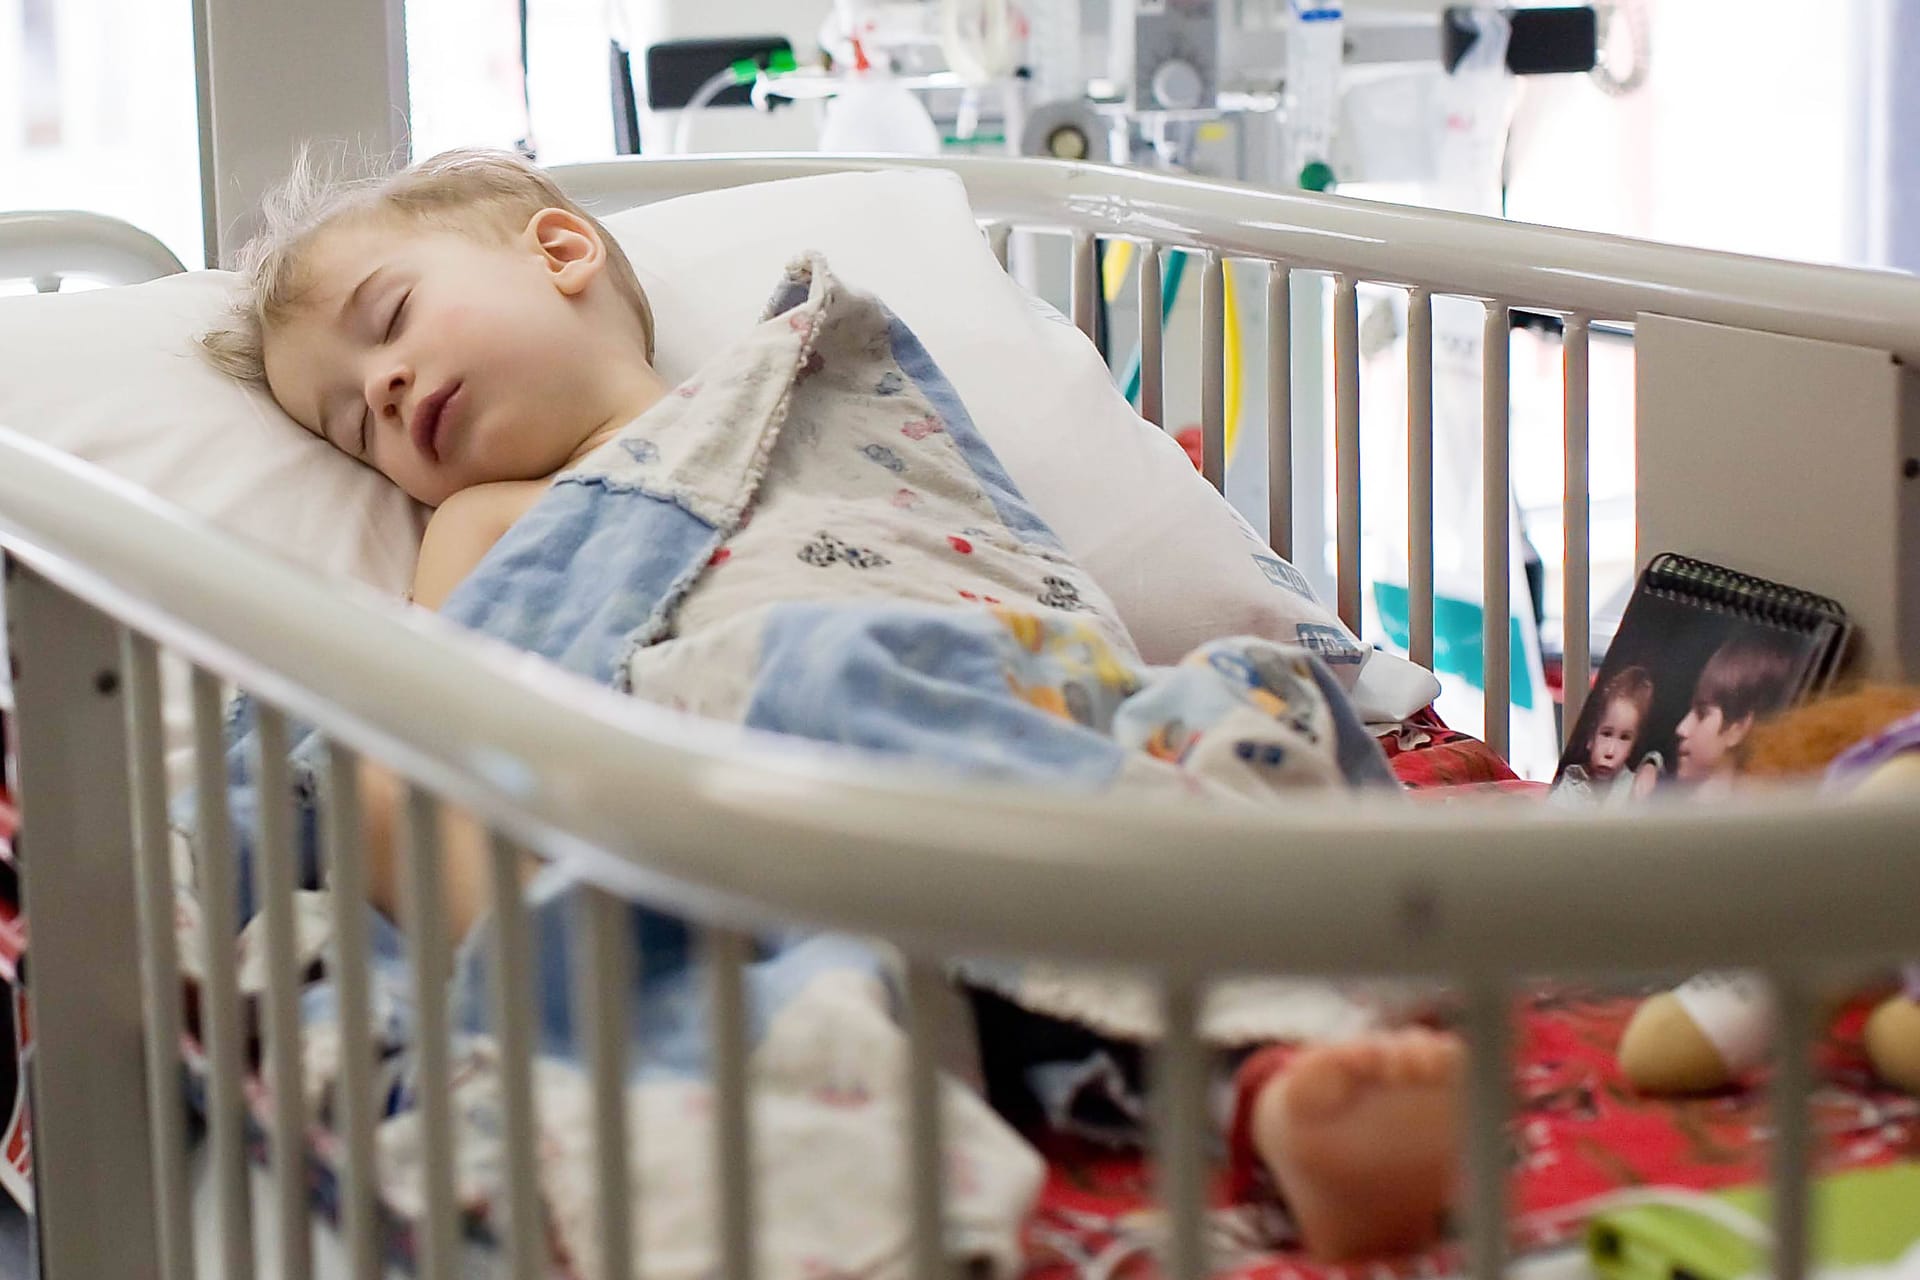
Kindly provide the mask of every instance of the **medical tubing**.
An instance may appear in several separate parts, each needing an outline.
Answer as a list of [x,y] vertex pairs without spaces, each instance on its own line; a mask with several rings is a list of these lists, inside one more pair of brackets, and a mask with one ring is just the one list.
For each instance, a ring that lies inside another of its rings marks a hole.
[[[1175,250],[1169,254],[1162,280],[1161,295],[1161,310],[1163,323],[1172,310],[1178,295],[1187,257],[1186,252]],[[1137,343],[1129,359],[1123,380],[1125,395],[1130,404],[1138,404],[1142,375],[1140,347]]]
[[736,84],[749,83],[753,77],[743,78],[735,65],[730,65],[702,83],[682,109],[675,130],[673,154],[687,155],[692,122],[697,114],[707,108],[718,95]]
[[1230,261],[1223,264],[1223,295],[1224,399],[1224,461],[1230,461],[1234,456],[1243,397],[1244,369],[1243,335],[1239,319],[1233,265]]
[[[1237,427],[1244,400],[1244,335],[1239,322],[1236,292],[1230,264],[1224,275],[1225,421],[1228,459],[1232,457],[1237,436]],[[1187,255],[1177,250],[1170,254],[1162,282],[1162,318],[1163,324],[1176,303]],[[1130,404],[1137,404],[1142,380],[1141,351],[1137,342],[1123,373],[1124,393]],[[1118,290],[1108,289],[1110,296]]]

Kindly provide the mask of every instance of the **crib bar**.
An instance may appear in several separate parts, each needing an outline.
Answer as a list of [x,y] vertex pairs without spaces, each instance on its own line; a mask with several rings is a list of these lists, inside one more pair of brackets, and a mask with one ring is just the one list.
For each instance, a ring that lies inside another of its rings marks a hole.
[[577,900],[579,951],[574,958],[576,1024],[584,1028],[584,1056],[589,1068],[593,1107],[595,1173],[602,1274],[608,1280],[628,1280],[633,1275],[631,1201],[629,1184],[627,1112],[625,1086],[627,1047],[625,1008],[633,970],[625,903],[601,890],[583,887]]
[[417,1057],[414,1104],[421,1119],[423,1219],[418,1274],[421,1280],[454,1280],[458,1240],[454,1178],[454,1141],[446,982],[449,943],[441,871],[440,813],[436,797],[412,785],[406,787],[404,853],[405,881],[402,904],[412,961],[412,994],[416,1006],[415,1049]]
[[1510,694],[1511,690],[1509,511],[1510,472],[1509,401],[1509,322],[1506,304],[1491,300],[1486,305],[1483,345],[1483,662],[1486,744],[1504,759],[1510,752]]
[[197,794],[198,872],[202,903],[206,985],[202,1008],[202,1037],[208,1065],[207,1108],[212,1173],[216,1192],[216,1233],[225,1280],[244,1280],[254,1273],[252,1222],[245,1148],[246,1124],[242,1094],[242,1048],[235,945],[239,930],[233,837],[227,805],[227,775],[222,742],[223,710],[221,683],[216,675],[196,666],[192,675],[193,720]]
[[538,1280],[544,1259],[544,1243],[535,1158],[537,1131],[533,1100],[532,1069],[534,1051],[532,986],[533,961],[527,914],[522,900],[519,871],[524,854],[512,841],[496,832],[490,836],[490,877],[493,913],[494,977],[490,992],[501,1045],[500,1070],[504,1117],[504,1143],[508,1185],[507,1260],[510,1280]]
[[1362,610],[1360,421],[1359,412],[1359,353],[1357,283],[1352,276],[1337,277],[1334,320],[1337,591],[1337,610],[1341,619],[1356,636],[1360,635]]
[[258,708],[259,827],[256,854],[256,890],[264,920],[268,986],[265,1000],[267,1072],[273,1096],[271,1157],[277,1197],[279,1275],[289,1280],[306,1280],[312,1271],[307,1191],[300,1026],[293,894],[297,879],[288,808],[291,798],[286,720],[278,710],[262,704]]
[[1210,251],[1205,254],[1202,278],[1201,409],[1203,476],[1217,491],[1223,491],[1225,471],[1225,289],[1224,262],[1219,254]]
[[747,1029],[743,967],[752,945],[746,936],[730,930],[710,927],[702,931],[702,946],[710,983],[708,1004],[713,1061],[715,1164],[718,1176],[720,1248],[723,1280],[753,1280],[755,1267]]
[[1512,1110],[1509,1067],[1512,1035],[1508,991],[1498,978],[1486,977],[1473,979],[1464,993],[1469,1056],[1465,1127],[1465,1148],[1468,1165],[1468,1210],[1467,1275],[1476,1280],[1494,1280],[1502,1274],[1507,1244],[1506,1210],[1508,1195],[1507,1128]]
[[1563,330],[1564,398],[1563,591],[1563,744],[1570,739],[1587,695],[1590,676],[1590,577],[1589,322],[1583,315],[1567,316]]
[[1269,544],[1282,559],[1293,559],[1293,397],[1291,327],[1292,304],[1291,269],[1287,264],[1275,262],[1268,265],[1267,300],[1268,343],[1267,356],[1268,401],[1267,406],[1268,442],[1268,514]]
[[340,1191],[343,1244],[350,1273],[357,1277],[379,1275],[379,1222],[376,1198],[374,1127],[379,1109],[374,1096],[374,1054],[370,1029],[368,910],[367,879],[363,858],[358,756],[339,742],[328,741],[328,776],[322,825],[334,934],[329,964],[335,978],[340,1016],[342,1057],[336,1123],[344,1144],[344,1177]]
[[945,1280],[949,1273],[944,1235],[944,1150],[937,1065],[938,1013],[949,986],[939,967],[914,960],[907,967],[908,1094],[910,1110],[909,1149],[913,1235],[913,1275],[919,1280]]
[[1173,981],[1163,993],[1163,1039],[1155,1054],[1156,1079],[1151,1083],[1157,1095],[1159,1124],[1155,1142],[1160,1183],[1159,1196],[1170,1226],[1164,1272],[1175,1280],[1200,1280],[1208,1274],[1205,1228],[1206,1163],[1203,1144],[1209,1121],[1206,1054],[1197,1034],[1199,991],[1191,982]]
[[0,656],[16,673],[9,716],[22,825],[21,903],[34,931],[31,960],[21,965],[35,1044],[27,1075],[32,1121],[37,1275],[45,1280],[91,1280],[97,1276],[152,1278],[159,1274],[156,1173],[151,1157],[148,1098],[143,1075],[138,883],[134,873],[134,796],[122,768],[130,752],[127,711],[122,699],[121,634],[112,618],[0,552],[7,644]]
[[1413,662],[1432,670],[1434,658],[1433,375],[1433,339],[1431,291],[1416,287],[1410,291],[1408,302],[1407,347],[1408,370],[1407,397],[1408,433],[1407,501],[1409,618],[1409,656]]
[[139,885],[140,972],[145,1020],[145,1063],[161,1267],[163,1280],[192,1280],[193,1244],[186,1152],[185,1111],[180,1089],[181,1011],[173,881],[169,841],[163,737],[163,711],[157,647],[149,638],[126,629],[121,632],[122,668],[127,684],[127,717],[130,740],[130,783],[133,795],[135,864]]
[[1012,229],[1011,224],[1004,222],[989,223],[986,232],[988,242],[995,259],[1003,270],[1007,269],[1009,262],[1009,248]]
[[1157,243],[1147,242],[1139,250],[1138,297],[1140,316],[1140,415],[1154,425],[1164,427],[1164,330],[1162,248]]
[[1772,1217],[1774,1236],[1773,1276],[1778,1280],[1802,1280],[1808,1273],[1810,1233],[1810,1170],[1814,1154],[1809,1104],[1815,1083],[1811,1057],[1817,1009],[1808,985],[1797,973],[1777,972],[1770,976],[1777,1012],[1776,1066],[1770,1096],[1775,1134],[1772,1156]]
[[1083,231],[1074,233],[1071,269],[1071,306],[1073,323],[1090,340],[1096,338],[1096,292],[1100,287],[1096,241],[1092,233]]

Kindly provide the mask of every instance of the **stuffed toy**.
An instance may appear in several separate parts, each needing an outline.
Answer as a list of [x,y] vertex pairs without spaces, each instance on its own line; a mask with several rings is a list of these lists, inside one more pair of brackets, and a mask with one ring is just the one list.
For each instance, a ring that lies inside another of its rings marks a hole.
[[[1742,746],[1738,769],[1743,777],[1781,779],[1824,776],[1827,788],[1861,791],[1920,788],[1920,687],[1879,685],[1823,699],[1757,725]],[[1617,1053],[1624,1074],[1638,1088],[1653,1095],[1711,1091],[1739,1079],[1766,1058],[1772,1030],[1771,1001],[1763,981],[1746,974],[1704,974],[1642,1003],[1625,1030]],[[1865,1047],[1874,1071],[1888,1083],[1920,1096],[1920,963],[1905,968],[1900,989],[1875,1008],[1865,1029]]]

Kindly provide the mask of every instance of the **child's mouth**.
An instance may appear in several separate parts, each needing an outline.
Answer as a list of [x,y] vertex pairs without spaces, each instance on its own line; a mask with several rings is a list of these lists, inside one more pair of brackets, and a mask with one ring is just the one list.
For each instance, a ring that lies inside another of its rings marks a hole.
[[410,436],[417,449],[435,462],[439,462],[439,448],[441,427],[445,421],[445,408],[463,384],[456,381],[444,385],[417,406],[410,424]]

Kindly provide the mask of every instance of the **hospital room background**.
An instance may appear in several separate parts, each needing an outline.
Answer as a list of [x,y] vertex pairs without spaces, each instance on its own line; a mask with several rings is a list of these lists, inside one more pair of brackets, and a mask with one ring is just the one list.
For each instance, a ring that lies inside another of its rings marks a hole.
[[[1920,2],[1900,0],[1605,0],[1478,9],[1426,0],[451,0],[359,0],[356,19],[383,3],[404,23],[403,121],[389,130],[413,159],[456,147],[508,148],[546,166],[637,156],[808,152],[1051,157],[1228,180],[1267,190],[1318,191],[1785,260],[1920,273]],[[1223,351],[1224,492],[1266,554],[1285,556],[1270,484],[1269,378],[1279,359],[1290,371],[1292,565],[1319,600],[1345,599],[1336,457],[1337,343],[1358,344],[1359,468],[1368,476],[1357,631],[1369,644],[1418,657],[1423,625],[1441,692],[1433,707],[1452,730],[1491,739],[1488,689],[1512,682],[1504,751],[1519,781],[1552,779],[1569,735],[1562,661],[1598,669],[1648,555],[1636,542],[1636,348],[1630,321],[1578,321],[1589,366],[1584,550],[1591,580],[1569,596],[1567,496],[1567,311],[1511,309],[1508,575],[1483,540],[1483,448],[1491,303],[1362,281],[1353,338],[1339,336],[1335,272],[1207,252],[1191,261],[1223,262],[1217,315],[1185,250],[1162,263],[1164,426],[1202,468],[1210,356]],[[196,81],[195,13],[242,0],[0,0],[0,210],[67,209],[110,215],[149,233],[189,269],[231,264],[264,163],[248,155],[243,174],[205,174],[210,112]],[[1083,323],[1127,398],[1143,405],[1144,248],[1133,240],[1014,231],[998,248],[1013,276],[1064,323]],[[1409,491],[1410,351],[1422,324],[1431,343],[1431,598],[1416,604],[1407,504],[1380,497]],[[25,1273],[29,1227],[0,1193],[0,1280]],[[1488,681],[1490,616],[1510,608],[1510,670]],[[0,295],[102,288],[102,281],[0,278]],[[1289,281],[1287,333],[1270,343],[1274,276]],[[1591,602],[1569,660],[1567,600]],[[1510,587],[1493,611],[1483,555]],[[0,1163],[0,1187],[26,1199],[32,1188]],[[1197,32],[1215,45],[1204,58],[1177,44]],[[1082,246],[1092,245],[1092,299],[1085,300]]]

